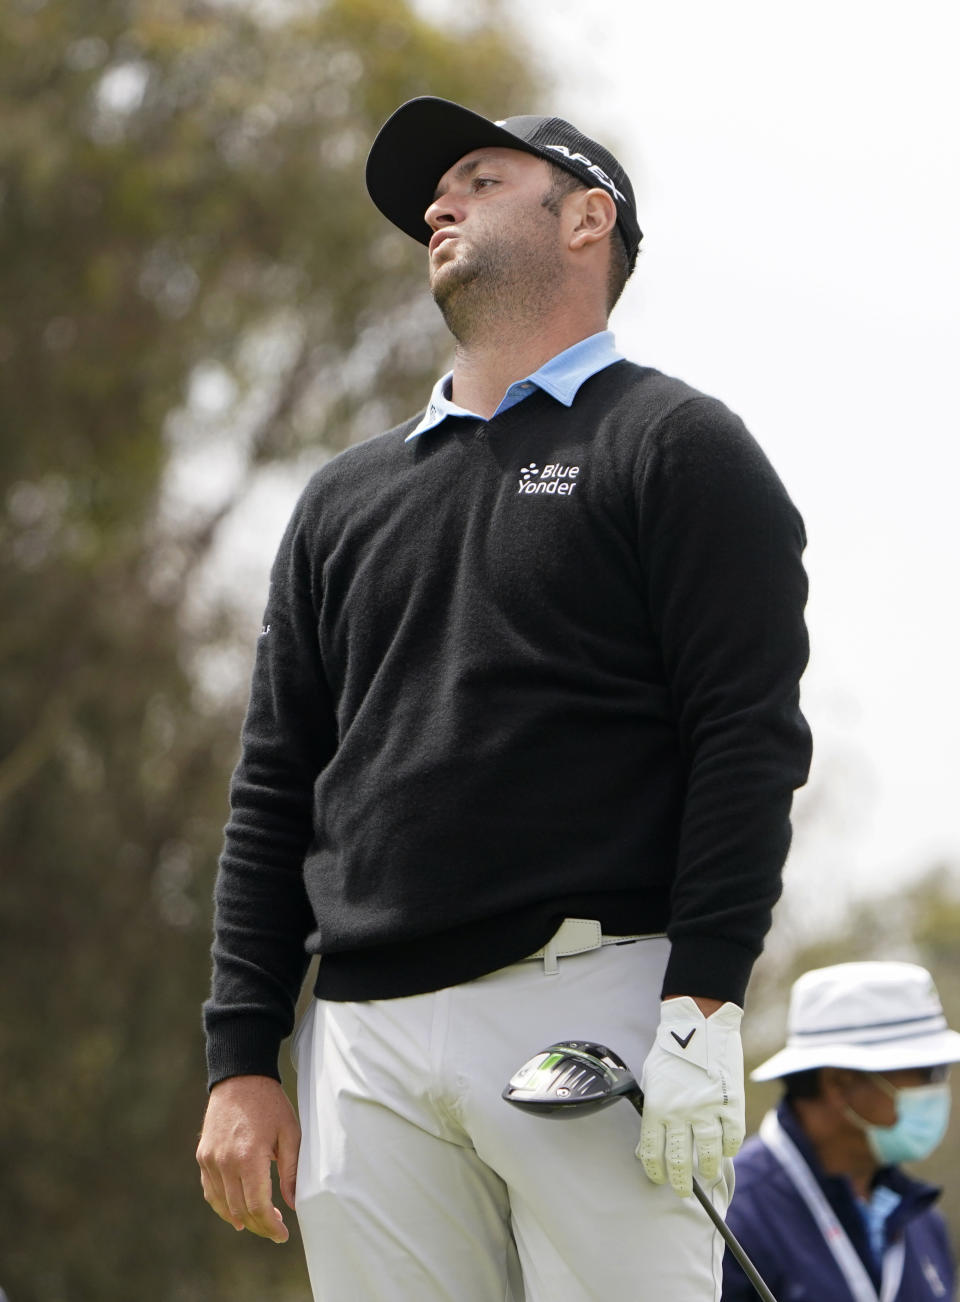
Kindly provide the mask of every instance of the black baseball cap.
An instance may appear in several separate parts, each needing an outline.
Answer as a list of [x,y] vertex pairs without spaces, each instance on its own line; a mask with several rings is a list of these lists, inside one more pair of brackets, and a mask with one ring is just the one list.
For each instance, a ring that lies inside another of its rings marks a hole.
[[460,158],[479,147],[496,146],[523,150],[566,169],[589,187],[605,187],[616,203],[618,221],[632,271],[642,236],[637,219],[634,192],[625,170],[608,150],[561,118],[521,114],[496,123],[452,101],[425,95],[402,104],[383,125],[373,143],[366,163],[366,184],[373,202],[390,221],[425,246],[433,233],[424,220],[425,211],[433,200],[438,180]]

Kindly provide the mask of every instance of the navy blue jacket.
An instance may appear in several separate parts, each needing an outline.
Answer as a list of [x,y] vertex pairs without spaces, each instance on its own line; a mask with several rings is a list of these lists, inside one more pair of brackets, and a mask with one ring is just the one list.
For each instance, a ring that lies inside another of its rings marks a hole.
[[[812,1216],[787,1173],[757,1135],[746,1143],[735,1161],[736,1189],[726,1220],[779,1302],[851,1302],[851,1293]],[[897,1167],[886,1167],[875,1178],[895,1190],[903,1199],[886,1222],[887,1243],[904,1236],[906,1243],[905,1266],[896,1302],[927,1302],[954,1297],[955,1270],[943,1219],[933,1206],[941,1190],[912,1179]],[[781,1102],[777,1118],[806,1161],[880,1293],[880,1266],[870,1249],[865,1226],[847,1177],[827,1175],[821,1168],[811,1146],[789,1106]],[[728,1251],[725,1256],[722,1302],[756,1302],[756,1292]]]

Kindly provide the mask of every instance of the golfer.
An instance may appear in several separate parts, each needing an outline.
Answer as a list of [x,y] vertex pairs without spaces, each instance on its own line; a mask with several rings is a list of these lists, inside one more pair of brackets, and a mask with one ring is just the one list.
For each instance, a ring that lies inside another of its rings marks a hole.
[[[798,709],[798,681],[805,664],[803,524],[759,446],[723,404],[620,355],[606,320],[635,263],[641,236],[630,178],[609,151],[562,119],[522,115],[497,124],[453,103],[426,96],[401,106],[376,136],[367,164],[367,188],[384,215],[426,248],[430,288],[456,344],[453,367],[410,420],[334,458],[307,484],[275,558],[217,885],[213,989],[205,1009],[211,1094],[198,1154],[206,1200],[230,1224],[281,1242],[288,1232],[271,1198],[270,1161],[300,1222],[314,1295],[325,1302],[579,1302],[609,1296],[700,1302],[720,1297],[723,1245],[690,1191],[694,1166],[719,1210],[728,1203],[731,1157],[743,1138],[742,999],[780,889],[793,791],[807,776],[810,736]],[[517,1066],[552,1041],[575,1037],[613,1044],[643,1079],[645,1120],[622,1108],[557,1127],[504,1105],[500,1092]],[[278,1080],[278,1057],[311,954],[320,956],[313,1001],[294,1038],[301,1130]]]
[[[727,1220],[776,1297],[796,1302],[923,1302],[954,1297],[954,1266],[943,1221],[933,1206],[941,1191],[908,1176],[898,1164],[922,1160],[938,1146],[946,1131],[950,1108],[948,1066],[960,1059],[960,1034],[948,1028],[932,977],[923,967],[901,962],[854,962],[808,971],[795,984],[791,993],[787,1046],[751,1073],[756,1081],[783,1079],[784,1093],[780,1105],[764,1119],[759,1135],[746,1143],[736,1162],[736,1191]],[[754,1291],[736,1262],[726,1258],[723,1302],[753,1302]]]

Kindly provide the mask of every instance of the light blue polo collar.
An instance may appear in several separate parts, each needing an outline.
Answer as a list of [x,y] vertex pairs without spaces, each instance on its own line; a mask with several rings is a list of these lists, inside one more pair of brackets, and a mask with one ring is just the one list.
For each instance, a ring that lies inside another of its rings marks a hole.
[[[530,375],[510,385],[494,414],[498,415],[520,402],[539,388],[569,408],[583,383],[593,375],[622,358],[616,347],[612,331],[602,331],[583,339],[555,356]],[[406,442],[439,425],[449,416],[483,419],[479,414],[459,407],[448,395],[452,378],[452,370],[440,378],[435,384],[424,415],[407,437]]]

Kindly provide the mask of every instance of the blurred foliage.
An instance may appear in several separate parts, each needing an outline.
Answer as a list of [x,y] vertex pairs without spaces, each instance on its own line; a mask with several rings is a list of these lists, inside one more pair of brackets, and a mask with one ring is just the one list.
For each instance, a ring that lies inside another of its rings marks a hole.
[[[787,1005],[791,985],[804,971],[841,962],[876,960],[897,960],[918,963],[931,971],[950,1026],[960,1031],[960,865],[934,866],[906,887],[878,892],[876,897],[859,903],[836,919],[836,928],[813,944],[798,946],[778,944],[776,926],[767,949],[755,967],[748,992],[748,1013],[744,1023],[744,1050],[748,1072],[785,1044]],[[925,1162],[909,1166],[910,1174],[944,1187],[939,1207],[946,1218],[954,1251],[960,1253],[960,1183],[956,1174],[960,1166],[960,1103],[954,1078],[955,1118],[941,1147]],[[765,1112],[778,1103],[782,1089],[778,1082],[747,1083],[747,1133],[755,1133]],[[780,932],[790,934],[788,924]]]
[[519,40],[495,4],[472,4],[470,26],[437,28],[400,0],[212,4],[188,0],[6,0],[0,12],[0,595],[5,613],[0,632],[0,1280],[13,1302],[189,1302],[306,1299],[305,1273],[296,1244],[283,1251],[220,1224],[202,1202],[193,1151],[205,1101],[199,1007],[208,982],[209,899],[239,727],[236,693],[209,690],[197,668],[211,651],[250,646],[228,605],[197,597],[198,577],[224,524],[265,469],[313,458],[386,427],[420,407],[446,347],[439,318],[423,292],[424,256],[371,206],[361,181],[365,152],[379,123],[403,100],[420,93],[446,94],[500,117],[535,104],[538,92]]

